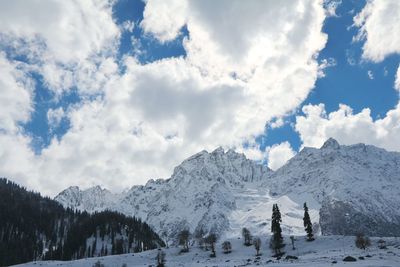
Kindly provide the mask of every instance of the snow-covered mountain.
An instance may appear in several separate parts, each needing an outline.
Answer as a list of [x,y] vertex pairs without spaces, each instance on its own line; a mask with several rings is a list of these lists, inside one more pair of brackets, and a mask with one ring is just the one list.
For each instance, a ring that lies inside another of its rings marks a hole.
[[328,139],[320,149],[310,148],[305,148],[271,176],[265,185],[270,186],[271,194],[276,195],[285,195],[294,200],[300,201],[308,198],[310,202],[316,209],[320,205],[320,226],[323,234],[353,234],[357,232],[365,232],[375,236],[383,235],[389,236],[400,235],[400,153],[387,151],[370,145],[358,144],[348,146],[340,145],[335,139]]
[[70,187],[54,198],[66,207],[92,212],[107,209],[116,210],[128,215],[134,215],[141,218],[151,225],[161,234],[165,232],[165,236],[175,236],[177,231],[185,227],[194,232],[202,230],[206,232],[212,231],[221,233],[230,228],[229,215],[238,208],[235,199],[235,192],[246,189],[250,185],[259,184],[266,180],[273,173],[269,168],[248,159],[242,154],[237,153],[232,150],[225,152],[221,147],[210,153],[203,151],[194,155],[175,168],[172,176],[168,179],[150,180],[145,186],[133,186],[130,190],[120,194],[114,194],[99,187],[90,188],[83,191],[76,187]]
[[303,234],[302,218],[304,201],[309,205],[312,222],[320,222],[322,234],[349,234],[361,231],[374,235],[400,235],[400,153],[386,151],[377,147],[360,144],[348,146],[339,145],[334,139],[329,139],[320,149],[312,148],[305,148],[283,166],[275,172],[262,165],[250,160],[232,150],[225,152],[221,147],[210,153],[203,151],[189,158],[175,168],[172,176],[168,179],[151,180],[144,186],[135,186],[122,194],[114,194],[107,190],[96,187],[81,191],[78,187],[70,187],[59,194],[55,199],[65,206],[92,212],[107,209],[117,210],[125,214],[140,217],[147,222],[157,231],[171,237],[176,235],[176,231],[186,227],[195,232],[202,229],[206,232],[213,231],[231,237],[239,235],[241,227],[249,227],[254,234],[265,234],[269,232],[272,203],[278,203],[282,212],[283,230],[288,233]]

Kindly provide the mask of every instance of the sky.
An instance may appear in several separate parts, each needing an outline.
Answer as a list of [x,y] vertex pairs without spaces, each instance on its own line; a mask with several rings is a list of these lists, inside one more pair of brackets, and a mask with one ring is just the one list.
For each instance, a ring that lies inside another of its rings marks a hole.
[[77,185],[83,188],[98,185],[117,191],[153,179],[170,177],[175,166],[188,157],[202,150],[212,151],[218,147],[233,149],[275,170],[280,167],[304,147],[320,147],[330,136],[347,145],[361,142],[400,152],[400,29],[400,2],[396,0],[377,1],[347,0],[285,0],[281,1],[201,0],[96,0],[74,1],[48,0],[0,0],[0,175],[46,195],[53,196],[68,186]]

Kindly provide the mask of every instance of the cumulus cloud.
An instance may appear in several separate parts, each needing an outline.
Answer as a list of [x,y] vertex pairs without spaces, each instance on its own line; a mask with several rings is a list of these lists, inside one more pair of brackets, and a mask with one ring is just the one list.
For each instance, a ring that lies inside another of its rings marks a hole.
[[396,53],[400,53],[400,35],[396,33],[400,27],[400,1],[394,0],[378,1],[380,0],[372,0],[367,2],[366,6],[362,10],[354,19],[354,24],[360,28],[358,34],[355,38],[355,40],[365,40],[363,47],[363,58],[376,62],[380,62],[388,55]]
[[1,72],[0,82],[0,132],[2,131],[14,133],[18,131],[18,123],[27,122],[30,118],[30,114],[33,108],[32,98],[33,88],[33,83],[18,66],[18,64],[14,62],[10,62],[5,56],[5,54],[0,52],[0,74]]
[[0,2],[0,42],[13,50],[15,55],[25,55],[29,62],[31,69],[43,76],[44,82],[58,96],[74,86],[84,93],[99,93],[100,87],[96,73],[101,73],[102,69],[99,68],[107,59],[115,53],[120,35],[120,30],[113,20],[112,15],[112,1],[106,0],[72,1],[56,1],[52,0],[30,1],[17,0],[8,3]]
[[268,167],[272,169],[272,170],[276,170],[282,166],[291,158],[296,154],[289,143],[287,141],[279,144],[274,145],[271,147],[267,149],[268,165]]
[[[203,149],[211,150],[220,145],[226,148],[234,148],[245,153],[252,158],[262,160],[266,155],[254,145],[243,148],[243,144],[254,144],[254,136],[264,132],[266,122],[284,115],[297,107],[307,96],[312,89],[321,69],[316,59],[318,53],[326,44],[326,36],[321,30],[326,15],[321,1],[217,1],[150,1],[146,2],[143,21],[139,24],[148,35],[152,35],[161,42],[173,41],[179,34],[183,26],[187,27],[190,36],[183,41],[187,57],[169,58],[145,64],[130,56],[125,56],[121,62],[117,62],[108,43],[114,44],[119,35],[119,29],[113,21],[109,5],[107,1],[55,3],[51,2],[55,15],[59,8],[66,11],[59,16],[44,18],[23,29],[25,20],[15,22],[9,17],[0,17],[8,23],[0,30],[20,38],[39,35],[46,46],[40,48],[40,55],[48,55],[49,59],[38,65],[38,70],[45,75],[44,81],[51,89],[59,94],[73,86],[77,86],[79,94],[91,96],[69,109],[65,115],[70,122],[71,127],[61,139],[54,138],[48,147],[42,150],[40,155],[33,156],[29,153],[28,138],[20,137],[21,146],[27,149],[22,155],[34,158],[35,165],[30,165],[28,159],[26,168],[32,174],[30,182],[45,193],[53,194],[72,184],[87,186],[98,184],[115,189],[146,182],[149,178],[168,177],[174,167],[187,157]],[[275,169],[291,155],[288,143],[270,149],[269,157]],[[69,15],[77,10],[86,18],[71,23]],[[48,117],[56,123],[60,116],[52,111]],[[51,21],[55,25],[44,30],[39,27]],[[17,16],[25,9],[18,7]],[[125,70],[120,74],[118,64]],[[93,27],[94,32],[84,35]],[[71,35],[59,35],[62,31]],[[65,24],[59,22],[63,17]],[[63,27],[76,29],[71,31]]]
[[296,120],[295,129],[299,134],[304,146],[315,147],[320,147],[328,138],[332,137],[338,140],[342,144],[365,143],[385,148],[391,151],[400,151],[400,139],[397,137],[400,136],[400,105],[389,111],[384,118],[375,120],[370,116],[370,108],[363,109],[360,113],[354,114],[352,109],[346,105],[340,105],[338,110],[327,114],[323,104],[317,105],[307,105],[303,107],[304,116],[297,116]]
[[[108,46],[113,43],[115,36],[119,34],[118,28],[112,20],[110,1],[104,0],[76,1],[56,1],[52,0],[34,1],[15,0],[10,2],[0,2],[0,32],[16,40],[28,40],[39,39],[38,43],[45,46],[43,55],[46,60],[50,58],[65,64],[86,58],[92,54],[102,52],[105,46]],[[31,47],[32,50],[37,47]]]

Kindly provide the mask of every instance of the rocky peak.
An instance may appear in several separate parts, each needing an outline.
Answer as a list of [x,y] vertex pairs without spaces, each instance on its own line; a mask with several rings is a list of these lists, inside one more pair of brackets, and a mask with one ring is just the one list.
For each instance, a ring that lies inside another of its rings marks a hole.
[[322,149],[339,149],[340,147],[340,143],[339,145],[338,141],[333,138],[330,138],[326,141],[325,142],[321,148]]

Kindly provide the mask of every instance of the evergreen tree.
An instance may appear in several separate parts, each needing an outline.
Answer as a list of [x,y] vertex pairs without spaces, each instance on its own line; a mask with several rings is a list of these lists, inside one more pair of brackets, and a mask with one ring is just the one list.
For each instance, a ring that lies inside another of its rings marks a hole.
[[306,233],[307,233],[307,241],[312,241],[314,240],[313,233],[312,225],[310,217],[308,212],[308,208],[305,202],[304,205],[304,216],[303,221]]
[[281,219],[281,215],[277,204],[274,204],[273,207],[271,223],[271,231],[273,235],[272,236],[270,242],[270,246],[273,251],[274,251],[275,255],[275,256],[279,257],[282,253],[281,250],[284,246],[281,227],[280,224],[282,220]]

